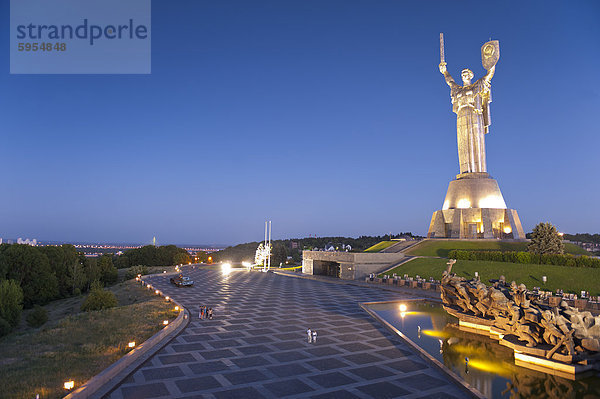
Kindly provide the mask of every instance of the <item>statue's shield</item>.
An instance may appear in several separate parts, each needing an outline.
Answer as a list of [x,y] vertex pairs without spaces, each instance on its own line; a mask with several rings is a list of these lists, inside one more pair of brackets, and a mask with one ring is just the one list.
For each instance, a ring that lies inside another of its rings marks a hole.
[[499,41],[495,40],[494,41],[490,41],[484,44],[481,48],[482,64],[485,69],[488,70],[495,66],[499,59],[500,55]]

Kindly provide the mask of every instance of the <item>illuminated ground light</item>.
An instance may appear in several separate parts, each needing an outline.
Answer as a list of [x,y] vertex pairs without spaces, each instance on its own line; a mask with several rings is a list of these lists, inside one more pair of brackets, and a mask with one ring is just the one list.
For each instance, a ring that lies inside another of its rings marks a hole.
[[222,264],[221,268],[223,275],[227,275],[231,273],[231,264],[227,263],[223,263],[225,264]]
[[134,348],[135,346],[135,342],[133,341],[131,342],[129,342],[128,345],[129,348]]
[[64,389],[69,390],[70,390],[74,388],[74,382],[75,381],[72,380],[64,382],[64,386],[63,384]]
[[179,311],[179,306],[175,306],[174,310],[177,311]]
[[165,300],[169,301],[171,299],[169,298],[171,297],[167,296],[166,295]]
[[163,323],[163,325],[168,325],[169,321],[168,320],[164,320]]
[[406,312],[407,310],[407,306],[404,304],[400,304],[399,309],[402,312]]
[[158,294],[161,292],[159,290],[155,290],[155,294],[159,295]]
[[503,230],[505,234],[508,234],[512,232],[512,231],[511,227],[507,226],[506,228],[505,226]]

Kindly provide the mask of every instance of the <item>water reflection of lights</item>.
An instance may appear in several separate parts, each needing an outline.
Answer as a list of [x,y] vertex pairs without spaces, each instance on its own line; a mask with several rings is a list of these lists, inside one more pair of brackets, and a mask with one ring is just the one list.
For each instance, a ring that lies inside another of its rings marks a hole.
[[423,334],[434,337],[441,338],[447,338],[451,335],[449,333],[444,331],[430,330],[422,330]]
[[502,363],[479,359],[474,359],[470,358],[467,364],[472,368],[500,375],[506,375],[504,376],[510,375],[510,368],[503,365]]

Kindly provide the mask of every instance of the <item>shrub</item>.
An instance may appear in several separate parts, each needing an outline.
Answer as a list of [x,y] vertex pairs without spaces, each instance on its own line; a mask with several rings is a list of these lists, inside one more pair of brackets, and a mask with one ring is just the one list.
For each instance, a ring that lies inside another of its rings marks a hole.
[[517,262],[523,264],[527,264],[531,263],[531,258],[530,253],[521,251],[519,252],[517,252],[516,256]]
[[139,265],[137,266],[133,266],[128,269],[125,275],[125,279],[127,280],[135,278],[138,274],[143,275],[149,274],[148,273],[148,268],[145,266]]
[[0,337],[1,337],[8,334],[11,330],[12,328],[8,321],[0,317]]
[[22,308],[23,308],[23,292],[21,288],[15,280],[2,280],[0,283],[0,317],[10,324],[9,325],[13,327],[17,326],[20,320]]
[[526,264],[544,264],[575,267],[581,267],[600,268],[600,259],[592,258],[585,256],[576,256],[569,254],[565,255],[561,254],[537,254],[529,252],[517,252],[511,251],[507,252],[493,251],[480,251],[458,250],[450,250],[448,256],[450,258],[460,260],[474,260],[495,261]]
[[32,311],[28,314],[26,318],[27,324],[31,327],[38,328],[44,324],[48,321],[48,317],[46,309],[38,305],[35,305]]
[[114,307],[118,304],[117,300],[114,294],[110,291],[104,290],[99,282],[92,283],[92,288],[90,293],[83,303],[81,307],[81,311],[92,311],[106,309]]

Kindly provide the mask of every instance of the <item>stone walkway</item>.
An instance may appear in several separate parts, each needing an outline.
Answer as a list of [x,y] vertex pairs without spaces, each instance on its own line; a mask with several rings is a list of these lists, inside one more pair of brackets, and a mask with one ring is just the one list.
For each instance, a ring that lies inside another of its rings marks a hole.
[[[259,272],[232,272],[228,277],[217,271],[183,269],[197,283],[191,288],[177,288],[170,284],[166,276],[149,277],[145,280],[186,306],[193,315],[187,328],[107,396],[112,399],[133,398],[319,398],[460,398],[468,396],[443,374],[430,366],[390,332],[376,322],[358,306],[359,302],[390,300],[408,298],[405,294],[358,286],[331,283]],[[202,304],[213,307],[216,317],[212,320],[198,320],[198,307]],[[317,330],[317,343],[307,343],[306,328]]]

